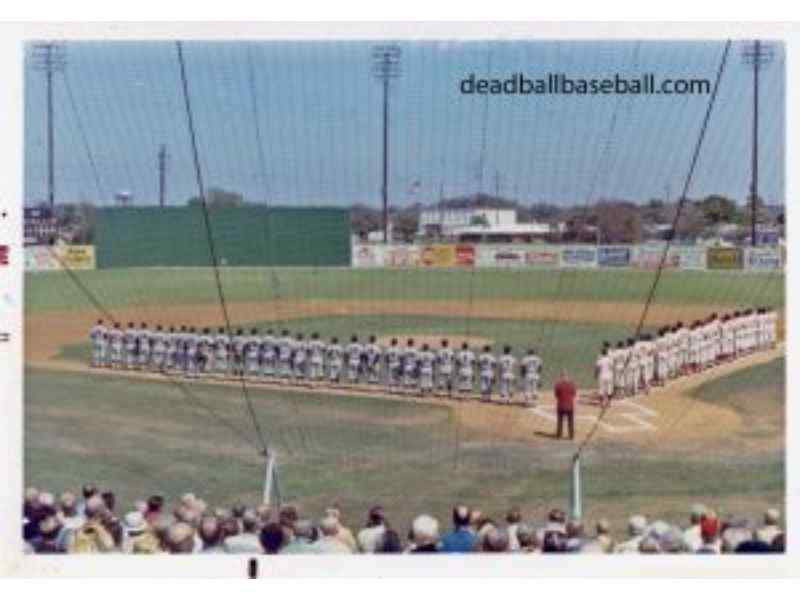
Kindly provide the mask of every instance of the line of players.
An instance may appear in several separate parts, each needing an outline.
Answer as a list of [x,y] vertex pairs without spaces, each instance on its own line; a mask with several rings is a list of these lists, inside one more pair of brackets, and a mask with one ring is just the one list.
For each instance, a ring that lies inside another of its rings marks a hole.
[[124,331],[118,322],[108,329],[101,319],[89,332],[92,349],[91,366],[105,368],[178,373],[189,378],[242,376],[269,381],[285,381],[300,384],[313,383],[384,386],[391,393],[469,397],[473,392],[477,381],[482,401],[491,401],[496,387],[502,402],[510,403],[515,395],[517,376],[519,371],[519,390],[526,405],[533,405],[538,395],[543,362],[532,348],[519,360],[513,355],[511,347],[506,346],[500,356],[494,356],[489,345],[478,355],[464,342],[459,350],[451,349],[448,339],[443,339],[439,348],[434,350],[426,342],[419,347],[409,338],[403,348],[395,337],[387,347],[378,344],[374,335],[363,345],[355,334],[345,346],[335,336],[327,344],[314,332],[307,340],[301,332],[292,337],[285,328],[278,336],[271,329],[261,336],[256,328],[248,334],[240,328],[230,337],[222,326],[214,334],[209,327],[201,330],[191,327],[165,329],[160,325],[151,331],[144,322],[138,329],[131,322]]
[[613,398],[622,398],[634,396],[641,392],[647,393],[652,386],[664,385],[671,379],[699,372],[724,362],[728,362],[756,351],[775,347],[777,340],[777,312],[771,308],[762,307],[721,315],[714,313],[705,319],[694,321],[688,326],[680,322],[660,328],[656,334],[642,334],[637,338],[618,342],[615,347],[605,341],[595,369],[601,403],[607,404]]

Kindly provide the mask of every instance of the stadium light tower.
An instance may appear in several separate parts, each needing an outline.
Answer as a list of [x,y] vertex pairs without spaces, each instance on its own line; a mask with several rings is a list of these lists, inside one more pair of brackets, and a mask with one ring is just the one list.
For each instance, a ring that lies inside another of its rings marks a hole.
[[388,120],[389,98],[389,81],[400,76],[400,62],[401,48],[396,45],[380,45],[374,47],[372,52],[373,62],[373,75],[382,82],[383,88],[383,149],[382,172],[382,196],[383,210],[382,214],[383,236],[384,243],[388,243],[388,162],[389,124]]
[[745,63],[752,66],[753,76],[752,159],[750,192],[751,214],[751,245],[756,247],[757,243],[756,223],[758,191],[758,167],[759,105],[759,73],[762,67],[767,65],[773,59],[773,53],[771,48],[762,44],[760,40],[756,40],[744,49],[742,56]]
[[32,50],[33,69],[45,72],[47,107],[47,152],[48,174],[48,202],[51,209],[54,207],[55,199],[54,160],[55,153],[54,146],[54,122],[53,99],[53,73],[64,70],[66,63],[65,51],[62,45],[52,42],[34,43]]

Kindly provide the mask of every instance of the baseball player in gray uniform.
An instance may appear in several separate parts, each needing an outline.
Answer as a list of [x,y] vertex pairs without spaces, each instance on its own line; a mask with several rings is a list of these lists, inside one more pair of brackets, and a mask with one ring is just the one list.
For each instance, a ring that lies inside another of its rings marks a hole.
[[260,348],[259,346],[260,355],[261,377],[265,379],[269,379],[274,378],[277,358],[276,342],[273,330],[268,329],[260,341]]
[[228,375],[230,366],[230,347],[231,343],[230,338],[224,327],[219,327],[216,337],[214,338],[215,368],[215,372],[220,376],[224,377]]
[[385,379],[386,385],[390,392],[396,393],[400,387],[400,383],[402,364],[402,355],[396,338],[393,338],[384,355],[386,367],[385,370]]
[[491,398],[495,375],[496,358],[491,352],[491,347],[487,345],[483,349],[483,353],[478,357],[480,386],[481,400],[484,402],[491,402]]
[[284,329],[278,342],[278,355],[279,375],[281,378],[288,379],[291,377],[291,362],[293,347],[293,343],[288,330]]
[[456,358],[458,371],[458,390],[461,395],[468,396],[472,393],[474,382],[474,369],[475,357],[474,353],[470,350],[469,345],[465,342],[462,347]]
[[428,344],[424,343],[418,356],[419,370],[419,383],[421,395],[429,394],[433,391],[434,383],[434,365],[436,360],[436,356],[430,349]]
[[359,382],[362,360],[362,356],[363,350],[362,346],[358,341],[358,337],[353,335],[350,342],[345,349],[347,364],[347,379],[349,384],[356,384]]
[[320,381],[323,377],[324,373],[324,363],[325,345],[319,338],[318,333],[314,332],[311,337],[311,340],[308,346],[310,364],[309,377],[312,383]]
[[151,367],[154,371],[163,372],[166,367],[166,353],[167,349],[166,340],[166,336],[160,323],[156,328],[151,339],[152,357]]
[[511,352],[511,346],[506,346],[499,360],[499,392],[501,400],[507,403],[511,403],[512,399],[516,365],[516,359]]
[[307,367],[308,349],[302,333],[298,333],[296,336],[296,340],[294,343],[292,361],[292,376],[295,383],[301,383],[305,381],[307,376]]
[[342,347],[339,343],[337,337],[333,337],[327,348],[327,359],[328,377],[330,382],[335,385],[339,383],[343,364],[343,356],[344,352]]
[[151,353],[150,341],[151,333],[146,323],[141,323],[140,327],[137,331],[137,338],[136,342],[137,346],[137,361],[139,370],[148,370],[150,365]]
[[198,347],[198,362],[199,370],[203,375],[215,372],[215,364],[214,341],[209,327],[204,328],[199,336]]
[[138,333],[134,326],[134,322],[129,322],[128,326],[123,335],[125,356],[125,368],[132,371],[135,367],[137,362],[136,357],[136,342]]
[[408,339],[406,348],[403,354],[403,382],[406,393],[412,393],[416,390],[418,382],[418,353],[414,345],[414,339]]
[[447,339],[441,340],[441,347],[437,354],[436,388],[438,393],[446,392],[448,396],[452,396],[453,386],[453,373],[455,356],[453,350],[449,347],[449,343]]
[[98,368],[105,366],[107,361],[106,353],[107,345],[107,330],[101,319],[91,328],[89,337],[92,345],[91,367]]
[[373,385],[381,383],[381,367],[382,349],[377,343],[376,337],[373,334],[369,339],[369,343],[365,346],[366,366],[368,377],[368,382]]
[[108,332],[108,336],[110,351],[110,363],[112,368],[118,369],[122,367],[123,359],[123,343],[124,335],[121,329],[120,323],[116,322]]
[[257,328],[252,328],[250,332],[250,336],[245,339],[244,350],[245,357],[246,373],[248,377],[258,377],[260,374],[260,344],[261,340]]

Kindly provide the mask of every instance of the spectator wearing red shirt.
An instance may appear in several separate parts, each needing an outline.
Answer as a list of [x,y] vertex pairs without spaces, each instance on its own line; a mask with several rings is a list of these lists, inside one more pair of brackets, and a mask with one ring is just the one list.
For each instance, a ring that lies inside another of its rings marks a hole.
[[577,392],[575,385],[568,377],[567,373],[564,369],[554,387],[554,393],[557,400],[557,425],[556,438],[562,438],[563,424],[566,419],[569,432],[569,439],[574,439],[574,413],[575,399]]

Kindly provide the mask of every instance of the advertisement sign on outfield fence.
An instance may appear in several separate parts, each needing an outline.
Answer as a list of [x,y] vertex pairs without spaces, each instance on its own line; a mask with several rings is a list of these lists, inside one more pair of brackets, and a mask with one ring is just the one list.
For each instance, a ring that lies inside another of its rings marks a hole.
[[745,267],[750,270],[777,270],[781,268],[781,253],[779,248],[773,247],[757,248],[746,248]]
[[742,248],[734,247],[712,247],[707,249],[707,267],[710,269],[718,269],[731,270],[742,269],[744,261]]
[[576,246],[572,247],[566,247],[561,250],[561,265],[565,267],[582,268],[591,268],[597,266],[597,256],[596,247],[585,247]]
[[72,270],[79,270],[96,269],[95,247],[82,245],[78,246],[58,245],[60,246],[27,246],[24,250],[25,271],[50,271],[65,268]]
[[597,259],[599,266],[608,267],[630,267],[632,250],[630,246],[602,246],[598,248],[598,254]]

